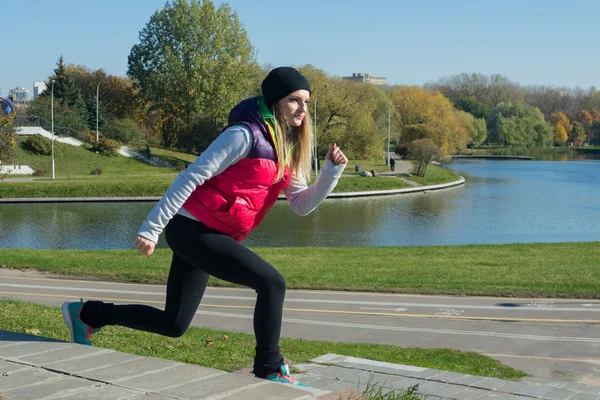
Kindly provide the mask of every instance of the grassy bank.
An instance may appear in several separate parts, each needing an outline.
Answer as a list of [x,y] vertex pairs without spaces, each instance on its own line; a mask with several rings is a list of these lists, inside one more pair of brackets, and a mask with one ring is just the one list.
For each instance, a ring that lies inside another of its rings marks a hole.
[[[255,342],[254,335],[192,327],[181,338],[170,338],[119,327],[107,327],[93,337],[94,346],[140,355],[156,357],[230,371],[252,366]],[[328,353],[334,353],[380,361],[399,363],[489,377],[516,380],[526,375],[522,372],[505,366],[493,359],[471,352],[463,352],[445,349],[430,349],[408,348],[386,345],[343,343],[283,338],[280,343],[282,353],[292,363],[300,363]],[[3,329],[15,332],[34,332],[42,336],[68,341],[68,331],[65,325],[59,308],[50,307],[15,301],[0,301],[0,319]]]
[[[137,175],[133,172],[123,172],[117,175],[103,174],[98,176],[86,175],[77,175],[66,177],[60,177],[55,180],[47,178],[26,182],[6,180],[0,183],[0,198],[20,198],[65,197],[121,197],[144,196],[162,196],[176,176],[176,172],[167,173],[163,167],[158,171]],[[370,178],[363,178],[355,176],[343,176],[334,191],[338,193],[360,191],[387,190],[406,188],[411,186],[395,176],[385,176]],[[460,178],[451,172],[442,168],[430,166],[424,179],[417,176],[414,180],[424,185],[451,182]]]
[[[306,289],[373,291],[405,293],[576,298],[600,298],[599,242],[583,243],[485,245],[450,246],[323,248],[254,248],[256,252],[279,269],[286,278],[289,288]],[[58,274],[149,283],[165,283],[172,253],[167,249],[158,249],[149,260],[133,250],[103,251],[0,249],[0,265],[7,267],[37,269]],[[229,285],[223,281],[211,280],[210,285]]]

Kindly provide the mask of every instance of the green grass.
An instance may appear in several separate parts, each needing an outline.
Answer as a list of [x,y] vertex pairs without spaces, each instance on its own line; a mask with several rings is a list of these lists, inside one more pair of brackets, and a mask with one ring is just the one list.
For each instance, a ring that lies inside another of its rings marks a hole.
[[[95,346],[138,355],[156,357],[230,371],[252,366],[255,342],[254,335],[192,327],[181,338],[170,338],[120,327],[106,327],[93,337]],[[381,361],[406,364],[428,368],[434,368],[468,374],[515,380],[527,375],[524,372],[512,369],[491,358],[472,352],[463,352],[446,349],[433,349],[405,348],[387,345],[345,343],[283,338],[280,343],[282,354],[292,363],[300,363],[328,353],[333,353]],[[17,301],[0,300],[0,319],[4,330],[26,333],[37,332],[41,336],[68,341],[68,331],[63,321],[60,309]],[[205,346],[209,338],[213,345]]]
[[348,177],[341,177],[333,193],[356,192],[365,191],[388,190],[406,188],[412,186],[394,176],[383,176],[366,178],[358,176],[352,176]]
[[[67,177],[76,176],[89,177],[94,178],[90,174],[91,170],[101,168],[103,175],[115,176],[119,176],[123,174],[152,174],[169,172],[176,173],[175,169],[156,167],[137,160],[121,156],[113,157],[108,157],[103,155],[97,154],[89,149],[89,146],[74,146],[58,142],[55,142],[55,172],[57,177]],[[18,137],[18,141],[16,159],[15,163],[29,166],[35,170],[42,170],[46,172],[46,177],[51,176],[51,156],[41,156],[32,154],[22,149],[21,144],[26,138]]]
[[55,197],[124,197],[147,196],[163,196],[176,175],[157,175],[155,176],[140,176],[136,177],[108,178],[93,177],[88,179],[79,179],[47,181],[19,182],[6,181],[0,184],[0,198],[32,198]]
[[[304,247],[272,248],[255,248],[254,251],[278,268],[286,278],[289,288],[306,289],[372,291],[406,293],[505,296],[583,298],[600,298],[600,269],[597,264],[600,257],[600,242],[585,243],[525,244],[446,246],[308,248]],[[165,283],[170,263],[171,250],[159,249],[148,259],[133,250],[103,251],[0,249],[0,264],[7,267],[36,269],[65,275],[150,283]],[[230,285],[222,281],[210,280],[211,285]]]
[[[193,163],[198,156],[194,154],[185,153],[180,151],[150,146],[152,156],[168,162],[175,166],[180,163]],[[141,153],[145,155],[145,146],[141,146],[137,147],[132,147],[132,149]]]
[[[113,175],[85,176],[73,176],[52,180],[46,179],[27,182],[4,181],[0,185],[0,198],[32,198],[55,197],[111,197],[162,196],[175,178],[177,173],[135,175],[123,173],[117,176]],[[337,193],[399,189],[411,186],[394,176],[383,176],[371,178],[364,178],[356,176],[342,176],[333,192]],[[433,166],[429,166],[425,178],[415,177],[411,179],[425,185],[449,182],[457,180],[458,176],[447,170]]]
[[[177,175],[176,168],[164,168],[151,166],[143,162],[121,156],[109,157],[97,154],[84,146],[78,147],[55,142],[56,180],[51,180],[51,157],[33,155],[18,146],[16,163],[29,166],[35,170],[45,170],[45,176],[28,182],[13,181],[10,177],[0,185],[0,198],[77,197],[115,197],[162,196]],[[410,187],[411,186],[394,176],[363,178],[352,176],[342,176],[334,192],[339,193],[361,191],[388,190]],[[194,155],[151,146],[152,154],[175,165],[192,163],[196,158]],[[429,166],[425,179],[419,178],[418,182],[425,185],[454,181],[459,177],[449,171],[433,166]],[[361,165],[361,170],[374,170],[381,172],[389,170],[383,162],[364,160],[351,160],[344,174],[354,174],[354,163]],[[91,170],[98,168],[102,170],[102,175],[90,175]],[[20,137],[19,144],[25,139]]]
[[459,179],[459,176],[455,174],[451,171],[444,168],[438,167],[433,165],[429,165],[426,170],[425,177],[421,177],[414,175],[408,179],[412,180],[423,185],[433,185],[451,182]]

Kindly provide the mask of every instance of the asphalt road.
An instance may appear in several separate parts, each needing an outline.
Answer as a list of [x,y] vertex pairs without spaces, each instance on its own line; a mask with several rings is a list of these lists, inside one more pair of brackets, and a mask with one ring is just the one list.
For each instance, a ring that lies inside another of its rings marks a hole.
[[[476,352],[496,358],[505,364],[525,371],[536,377],[590,384],[600,384],[600,300],[502,298],[398,295],[392,294],[289,290],[286,297],[282,336],[318,340],[391,344],[406,347],[445,348]],[[0,269],[0,297],[29,301],[58,307],[63,301],[77,299],[97,299],[118,303],[142,303],[161,308],[164,303],[165,286],[145,285],[58,278],[34,273]],[[252,290],[225,288],[209,288],[193,322],[197,326],[251,333],[255,294]]]

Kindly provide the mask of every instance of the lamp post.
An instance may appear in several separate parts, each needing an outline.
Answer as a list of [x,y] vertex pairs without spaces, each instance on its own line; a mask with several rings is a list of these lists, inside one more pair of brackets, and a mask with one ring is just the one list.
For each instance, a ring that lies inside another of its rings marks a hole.
[[55,80],[50,81],[52,85],[51,92],[51,120],[52,142],[52,158],[51,162],[52,176],[53,181],[55,178],[55,169],[54,150],[54,138],[55,140],[54,133],[54,118],[53,108],[54,110],[53,103],[53,98],[54,84]]
[[313,111],[314,119],[314,164],[315,176],[318,176],[318,159],[317,136],[317,94],[322,90],[328,87],[330,85],[327,83],[320,89],[316,91],[315,90],[314,99],[314,113]]
[[389,107],[388,112],[388,132],[386,158],[386,166],[390,166],[390,153],[389,149],[390,145],[391,125],[391,110],[393,106],[398,104],[403,101],[409,100],[409,98],[407,97],[394,103]]
[[96,142],[100,141],[99,140],[98,124],[99,110],[99,88],[101,81],[99,81],[97,87],[96,106]]

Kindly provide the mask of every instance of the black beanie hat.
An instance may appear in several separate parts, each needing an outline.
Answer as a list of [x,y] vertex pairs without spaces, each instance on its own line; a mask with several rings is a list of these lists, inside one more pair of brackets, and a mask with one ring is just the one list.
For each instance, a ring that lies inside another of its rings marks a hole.
[[298,71],[291,67],[280,67],[272,70],[263,81],[261,87],[265,102],[268,108],[271,109],[272,105],[289,94],[300,89],[304,89],[311,92],[310,86],[307,79]]

